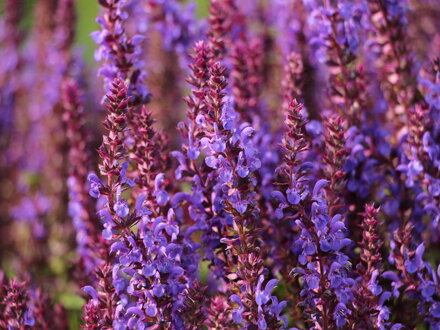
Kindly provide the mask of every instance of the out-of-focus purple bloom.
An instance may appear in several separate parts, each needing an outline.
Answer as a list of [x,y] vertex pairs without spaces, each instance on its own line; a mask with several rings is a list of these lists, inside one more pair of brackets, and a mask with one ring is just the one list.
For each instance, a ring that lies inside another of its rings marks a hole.
[[46,237],[46,230],[45,225],[43,220],[45,216],[49,213],[51,209],[51,205],[50,200],[46,197],[42,195],[38,194],[32,198],[27,197],[22,199],[20,204],[16,206],[12,209],[12,216],[18,221],[22,222],[29,223],[32,229],[33,235],[38,239],[42,239]]
[[276,28],[277,33],[276,40],[280,48],[282,49],[284,57],[287,57],[299,43],[297,39],[302,27],[302,15],[303,13],[293,10],[294,2],[291,2],[283,0],[274,0],[271,4],[270,8],[267,12],[266,20]]
[[23,1],[12,1],[3,1],[4,16],[0,19],[0,55],[4,62],[0,69],[0,102],[1,106],[0,125],[0,129],[3,141],[0,143],[0,147],[4,153],[5,143],[11,138],[10,134],[13,127],[15,114],[14,113],[16,105],[16,94],[20,85],[19,76],[19,69],[20,59],[19,48],[23,34],[19,26],[23,10]]
[[164,49],[168,51],[175,51],[179,56],[182,68],[186,69],[189,61],[189,57],[190,49],[195,41],[200,39],[200,33],[203,29],[199,22],[195,20],[195,4],[192,2],[185,4],[175,0],[148,0],[146,3],[146,10],[153,28],[160,32],[162,39]]

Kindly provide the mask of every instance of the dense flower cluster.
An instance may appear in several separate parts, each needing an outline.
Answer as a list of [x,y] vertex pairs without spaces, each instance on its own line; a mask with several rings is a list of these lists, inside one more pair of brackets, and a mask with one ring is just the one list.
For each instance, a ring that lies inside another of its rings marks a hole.
[[74,46],[76,20],[74,0],[37,0],[32,28],[26,27],[26,1],[5,0],[0,30],[0,184],[0,328],[11,329],[210,329],[440,329],[440,53],[440,9],[435,1],[359,0],[210,0],[206,18],[196,17],[196,3],[174,0],[100,0],[99,31],[92,33],[98,75],[89,75],[91,63],[84,63]]

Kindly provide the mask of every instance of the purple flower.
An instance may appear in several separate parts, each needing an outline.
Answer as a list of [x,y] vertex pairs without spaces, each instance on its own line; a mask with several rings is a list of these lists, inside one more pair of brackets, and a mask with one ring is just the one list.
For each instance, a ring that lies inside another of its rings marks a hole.
[[165,1],[161,0],[147,0],[147,12],[152,25],[162,36],[162,44],[165,50],[170,51],[175,51],[178,55],[184,70],[189,60],[189,52],[195,40],[200,39],[199,33],[201,28],[195,18],[194,11],[195,7],[194,3],[183,4],[174,0]]
[[238,307],[233,310],[232,317],[235,323],[240,324],[243,322],[242,314],[244,311],[244,307],[238,295],[233,295],[230,297],[231,301],[232,301],[238,305]]
[[151,303],[149,304],[148,304],[145,310],[146,314],[151,317],[155,317],[156,316],[158,311],[157,308],[156,304]]
[[415,273],[418,270],[424,266],[424,263],[422,257],[425,250],[424,243],[422,243],[417,247],[414,258],[409,258],[406,254],[405,261],[405,266],[408,272],[411,274]]
[[272,291],[275,287],[279,281],[275,279],[270,280],[266,285],[263,291],[261,288],[264,280],[264,276],[260,275],[256,289],[256,293],[255,291],[257,305],[261,306],[265,304],[270,300],[271,296],[270,296]]
[[88,181],[90,185],[90,189],[89,192],[90,196],[94,197],[95,198],[99,198],[100,196],[100,189],[102,186],[101,180],[98,177],[95,173],[90,173],[87,178]]
[[168,202],[169,198],[169,194],[163,189],[164,179],[165,181],[165,175],[162,173],[156,175],[155,182],[155,192],[156,201],[159,205],[163,205]]
[[91,296],[93,300],[97,302],[98,300],[98,295],[96,291],[93,287],[88,285],[88,286],[83,287],[83,291],[90,295]]
[[124,162],[121,166],[120,173],[120,177],[121,183],[129,185],[130,187],[134,187],[135,184],[131,179],[127,178],[127,176],[126,175],[129,164],[128,162]]
[[430,312],[435,318],[440,319],[440,302],[437,302],[435,303],[431,306],[429,312],[430,310]]
[[372,274],[371,280],[370,280],[369,284],[369,288],[372,293],[377,296],[381,294],[382,292],[382,288],[378,283],[377,279],[378,275],[378,270],[374,270]]
[[99,46],[95,53],[95,60],[104,62],[99,71],[99,75],[103,76],[105,83],[105,91],[108,92],[115,78],[120,78],[129,82],[128,91],[131,96],[133,96],[133,101],[138,104],[146,103],[149,99],[149,93],[144,84],[145,72],[142,71],[143,64],[142,53],[142,46],[141,42],[145,39],[143,36],[136,35],[130,38],[126,32],[124,24],[128,17],[125,6],[125,1],[115,0],[102,0],[100,3],[103,9],[103,13],[96,20],[101,27],[101,31],[95,31],[90,35]]
[[336,322],[336,326],[339,327],[343,327],[346,323],[347,314],[350,314],[350,312],[344,304],[340,303],[336,306],[334,314],[334,318]]
[[291,205],[296,205],[300,202],[301,198],[299,194],[291,189],[289,189],[286,191],[287,199]]
[[114,205],[114,210],[119,217],[124,218],[129,214],[129,208],[127,202],[121,199],[121,191],[119,186],[117,191],[116,198],[116,202]]

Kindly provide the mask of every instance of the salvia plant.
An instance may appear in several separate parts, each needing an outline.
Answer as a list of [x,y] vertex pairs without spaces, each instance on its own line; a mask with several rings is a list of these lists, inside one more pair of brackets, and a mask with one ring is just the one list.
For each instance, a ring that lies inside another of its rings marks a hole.
[[75,0],[37,0],[30,21],[28,0],[3,0],[0,27],[0,329],[322,329],[440,329],[440,3],[435,0],[206,0],[209,9],[203,16],[195,3],[177,0],[98,0],[97,31],[90,34],[95,44],[95,65],[84,60],[75,43],[78,14]]

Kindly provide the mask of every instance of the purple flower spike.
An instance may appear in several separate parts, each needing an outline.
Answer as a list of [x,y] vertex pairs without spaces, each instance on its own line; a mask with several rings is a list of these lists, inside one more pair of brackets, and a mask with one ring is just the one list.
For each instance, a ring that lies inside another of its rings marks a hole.
[[106,94],[112,87],[112,83],[116,77],[128,82],[128,94],[133,97],[132,103],[141,104],[148,102],[150,95],[143,82],[146,73],[142,71],[142,46],[141,42],[145,38],[142,36],[136,36],[130,37],[126,34],[124,23],[128,17],[126,10],[126,1],[120,0],[100,0],[99,2],[104,11],[97,20],[102,30],[91,33],[91,37],[100,46],[95,53],[95,60],[104,62],[98,73],[104,78]]

